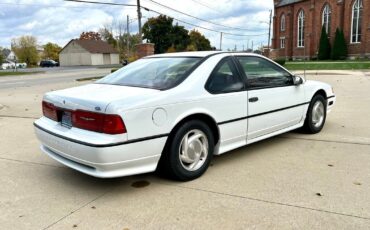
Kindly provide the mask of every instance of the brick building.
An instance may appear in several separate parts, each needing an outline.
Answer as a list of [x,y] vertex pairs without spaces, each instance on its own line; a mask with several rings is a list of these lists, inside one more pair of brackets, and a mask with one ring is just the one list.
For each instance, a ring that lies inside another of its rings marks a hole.
[[329,36],[332,45],[333,44],[336,28],[341,28],[343,30],[348,48],[348,53],[350,57],[370,57],[370,0],[274,0],[274,13],[272,46],[273,50],[271,56],[276,57],[284,57],[288,59],[302,59],[305,57],[312,59],[317,57],[318,50],[322,27],[324,24]]

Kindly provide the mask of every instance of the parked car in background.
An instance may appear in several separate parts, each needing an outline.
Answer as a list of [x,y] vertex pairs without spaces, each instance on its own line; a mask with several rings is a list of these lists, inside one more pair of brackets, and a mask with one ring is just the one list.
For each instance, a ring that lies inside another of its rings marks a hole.
[[40,62],[40,67],[55,67],[59,66],[59,63],[53,60],[44,60]]
[[194,179],[200,176],[207,170],[213,155],[219,155],[240,147],[302,127],[308,133],[315,134],[323,129],[327,114],[332,108],[336,100],[332,87],[324,82],[308,80],[293,74],[278,64],[260,55],[247,53],[209,52],[189,52],[155,55],[140,59],[103,78],[92,84],[47,93],[42,101],[43,117],[34,122],[36,135],[42,144],[41,148],[46,154],[69,167],[90,175],[104,178],[125,176],[155,171],[157,168],[166,175],[182,181]]
[[19,68],[27,68],[27,63],[16,63],[16,67]]
[[3,70],[8,69],[14,69],[16,65],[14,62],[8,61],[7,60],[3,62],[1,66],[2,71]]

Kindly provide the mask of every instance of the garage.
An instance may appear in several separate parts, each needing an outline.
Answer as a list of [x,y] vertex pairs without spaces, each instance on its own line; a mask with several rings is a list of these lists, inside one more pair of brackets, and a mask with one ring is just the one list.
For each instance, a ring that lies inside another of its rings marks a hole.
[[119,64],[119,54],[117,50],[112,46],[104,41],[98,40],[85,40],[73,39],[63,48],[59,54],[60,66],[89,66],[106,65],[110,65]]

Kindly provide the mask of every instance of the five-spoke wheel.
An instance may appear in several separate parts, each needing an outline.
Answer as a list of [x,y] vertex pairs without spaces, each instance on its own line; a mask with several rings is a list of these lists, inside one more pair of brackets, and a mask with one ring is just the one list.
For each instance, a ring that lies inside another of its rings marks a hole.
[[159,169],[162,173],[175,179],[185,181],[197,178],[203,174],[207,169],[213,154],[214,146],[214,137],[211,130],[207,124],[198,120],[190,120],[181,125],[181,126],[173,132],[169,138],[168,142],[159,164]]
[[208,140],[205,134],[200,130],[195,129],[190,131],[184,135],[180,145],[179,154],[180,161],[183,167],[189,171],[193,171],[197,170],[202,167],[206,159],[207,159],[209,146],[208,145]]
[[303,127],[306,132],[314,134],[320,132],[322,129],[325,123],[326,117],[326,99],[321,95],[317,94],[312,99],[308,109],[305,122]]

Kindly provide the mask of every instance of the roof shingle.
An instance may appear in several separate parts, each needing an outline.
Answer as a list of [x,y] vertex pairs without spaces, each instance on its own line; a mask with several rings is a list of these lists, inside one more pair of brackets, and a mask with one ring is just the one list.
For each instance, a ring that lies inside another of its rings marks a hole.
[[302,1],[303,0],[282,0],[275,6],[278,7],[279,7],[291,4]]
[[92,53],[118,53],[118,51],[111,45],[106,42],[99,40],[83,40],[75,39],[74,41],[89,52]]

